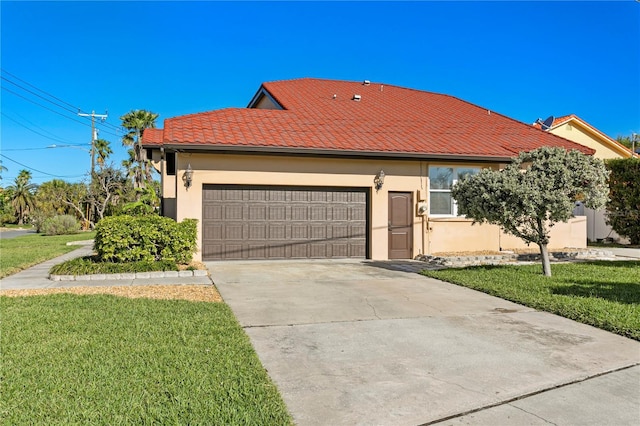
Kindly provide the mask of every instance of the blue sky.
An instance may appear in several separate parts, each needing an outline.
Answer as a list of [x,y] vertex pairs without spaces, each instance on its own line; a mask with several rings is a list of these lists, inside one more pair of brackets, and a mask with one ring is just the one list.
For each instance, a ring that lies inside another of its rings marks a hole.
[[516,1],[478,2],[138,2],[1,2],[1,142],[2,164],[7,167],[0,185],[9,185],[21,168],[31,168],[36,184],[56,178],[79,182],[90,168],[90,154],[78,148],[45,148],[52,145],[89,145],[91,134],[88,120],[76,115],[77,109],[109,115],[98,136],[111,141],[114,162],[119,165],[125,154],[117,129],[120,116],[133,109],[146,109],[160,114],[159,128],[165,118],[228,107],[245,107],[262,82],[307,77],[379,82],[452,95],[527,123],[553,115],[575,114],[611,137],[640,133],[640,3],[633,0],[616,1],[524,2]]

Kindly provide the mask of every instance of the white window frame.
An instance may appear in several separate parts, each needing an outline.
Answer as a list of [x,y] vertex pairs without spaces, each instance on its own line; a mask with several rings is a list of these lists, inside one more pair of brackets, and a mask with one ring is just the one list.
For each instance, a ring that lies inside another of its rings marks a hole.
[[[429,217],[440,218],[447,218],[460,217],[458,214],[457,203],[451,196],[451,214],[435,214],[431,212],[432,205],[431,198],[431,193],[446,193],[451,194],[453,188],[459,180],[459,170],[467,169],[465,170],[474,169],[478,174],[483,167],[477,166],[457,166],[442,164],[440,165],[433,165],[428,167],[429,185]],[[430,172],[432,168],[441,168],[452,169],[452,183],[450,189],[433,189],[431,185]]]

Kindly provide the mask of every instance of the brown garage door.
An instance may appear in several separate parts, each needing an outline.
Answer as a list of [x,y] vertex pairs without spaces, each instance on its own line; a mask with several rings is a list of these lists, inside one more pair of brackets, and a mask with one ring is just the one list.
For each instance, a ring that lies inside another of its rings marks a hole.
[[230,259],[265,259],[366,257],[368,249],[367,242],[368,193],[365,189],[275,187],[253,186],[205,185],[203,189],[203,260]]

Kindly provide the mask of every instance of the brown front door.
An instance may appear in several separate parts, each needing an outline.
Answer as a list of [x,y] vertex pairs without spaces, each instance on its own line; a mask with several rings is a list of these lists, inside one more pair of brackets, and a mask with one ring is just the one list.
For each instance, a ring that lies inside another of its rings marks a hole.
[[412,192],[390,192],[388,203],[389,208],[388,217],[388,255],[389,259],[411,259],[413,250],[412,241],[413,232],[412,227],[413,209]]

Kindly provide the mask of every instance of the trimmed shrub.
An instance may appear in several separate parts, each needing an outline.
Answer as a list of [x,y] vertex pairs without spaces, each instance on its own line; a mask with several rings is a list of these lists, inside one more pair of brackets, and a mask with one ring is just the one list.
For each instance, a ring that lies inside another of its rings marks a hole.
[[77,233],[80,229],[80,225],[74,216],[66,215],[57,215],[50,218],[45,219],[40,227],[42,232],[46,235],[64,235]]
[[197,221],[193,219],[185,219],[180,224],[172,219],[155,215],[147,216],[135,216],[124,215],[104,218],[97,224],[94,245],[98,257],[101,261],[124,262],[171,260],[180,263],[189,263],[196,248],[197,228]]
[[610,192],[609,196],[610,200],[607,204],[607,217],[606,222],[620,235],[628,238],[633,245],[640,244],[640,181],[638,178],[640,175],[640,158],[629,158],[627,159],[614,159],[606,161],[606,166],[611,172],[609,179]]

